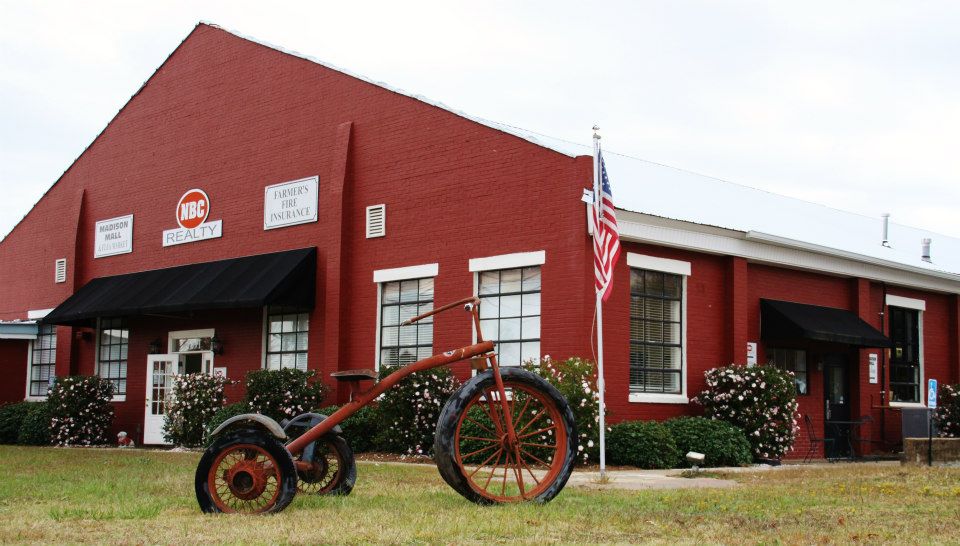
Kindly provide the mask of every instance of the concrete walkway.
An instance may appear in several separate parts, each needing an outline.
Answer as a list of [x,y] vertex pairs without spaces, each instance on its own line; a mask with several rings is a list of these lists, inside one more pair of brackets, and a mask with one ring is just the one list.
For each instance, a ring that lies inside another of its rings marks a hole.
[[[575,471],[571,476],[568,482],[569,486],[596,490],[615,489],[637,490],[658,489],[730,488],[738,486],[737,481],[705,477],[694,477],[686,478],[680,476],[681,470],[607,470],[607,482],[600,483],[598,471]],[[719,469],[709,469],[715,471]]]

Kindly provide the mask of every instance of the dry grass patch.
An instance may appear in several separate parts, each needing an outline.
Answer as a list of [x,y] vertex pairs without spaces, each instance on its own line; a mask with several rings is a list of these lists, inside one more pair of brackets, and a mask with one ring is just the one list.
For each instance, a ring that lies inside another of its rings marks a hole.
[[435,469],[425,466],[360,463],[358,484],[351,496],[340,498],[298,496],[284,513],[267,517],[205,516],[198,511],[193,492],[193,471],[200,454],[86,449],[27,448],[1,446],[0,455],[6,470],[0,480],[0,542],[45,543],[195,544],[200,543],[616,543],[759,544],[782,543],[943,543],[960,541],[960,469],[902,469],[896,466],[838,465],[825,468],[796,468],[721,476],[744,484],[736,489],[654,491],[596,491],[568,488],[550,504],[482,507],[468,503],[443,483]]

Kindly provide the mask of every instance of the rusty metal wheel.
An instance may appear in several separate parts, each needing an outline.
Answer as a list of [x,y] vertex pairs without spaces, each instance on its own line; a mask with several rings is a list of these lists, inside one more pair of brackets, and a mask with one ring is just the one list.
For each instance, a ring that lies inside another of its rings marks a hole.
[[346,495],[351,492],[356,480],[356,466],[352,451],[345,440],[338,435],[328,434],[310,445],[299,455],[298,460],[312,462],[313,466],[309,469],[298,469],[298,491],[303,493],[325,495]]
[[240,430],[218,439],[202,456],[195,475],[196,495],[202,511],[209,513],[223,512],[228,513],[258,514],[282,511],[292,500],[297,490],[297,475],[293,460],[281,442],[264,432],[255,430]]
[[[573,415],[564,397],[551,385],[537,375],[522,369],[504,368],[501,372],[507,396],[506,411],[501,401],[491,370],[477,375],[452,396],[441,413],[435,443],[435,456],[441,475],[454,489],[471,501],[484,504],[526,501],[547,502],[557,495],[567,482],[575,461],[577,437]],[[506,416],[508,411],[514,426],[514,436],[509,434]]]

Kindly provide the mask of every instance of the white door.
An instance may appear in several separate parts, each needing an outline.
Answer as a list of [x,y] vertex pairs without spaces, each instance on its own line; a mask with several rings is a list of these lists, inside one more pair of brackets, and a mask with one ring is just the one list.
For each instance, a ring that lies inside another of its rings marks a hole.
[[209,351],[196,352],[148,355],[146,382],[146,401],[144,425],[144,444],[170,444],[163,438],[163,427],[165,422],[166,406],[172,396],[173,382],[173,376],[177,374],[202,373],[213,374],[213,353]]
[[170,397],[173,385],[173,375],[183,372],[183,364],[178,354],[156,354],[147,356],[146,393],[146,404],[144,424],[144,444],[169,444],[163,437],[163,429],[166,411],[166,404]]

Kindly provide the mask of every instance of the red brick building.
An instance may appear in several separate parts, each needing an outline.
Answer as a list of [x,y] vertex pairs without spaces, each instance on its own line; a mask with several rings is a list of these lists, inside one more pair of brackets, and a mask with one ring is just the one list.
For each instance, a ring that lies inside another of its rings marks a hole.
[[[298,366],[322,372],[402,362],[472,342],[468,316],[443,315],[433,324],[399,328],[400,320],[432,305],[478,293],[484,300],[485,329],[497,340],[504,365],[546,355],[591,357],[593,298],[591,241],[581,195],[594,176],[590,149],[538,137],[468,116],[202,23],[183,42],[0,245],[0,402],[41,399],[54,375],[101,374],[116,386],[116,426],[148,444],[161,442],[162,404],[170,373],[219,370],[236,380],[252,369]],[[698,411],[688,400],[702,389],[704,370],[732,362],[773,362],[798,372],[801,409],[822,436],[828,406],[833,420],[874,419],[860,431],[877,442],[899,442],[899,409],[924,404],[926,380],[960,381],[960,281],[960,241],[895,225],[883,246],[880,222],[607,153],[624,249],[604,315],[608,405],[613,419],[662,419]],[[930,261],[920,258],[922,237],[934,237],[937,254]]]

